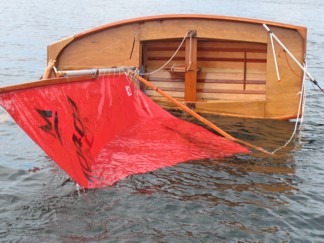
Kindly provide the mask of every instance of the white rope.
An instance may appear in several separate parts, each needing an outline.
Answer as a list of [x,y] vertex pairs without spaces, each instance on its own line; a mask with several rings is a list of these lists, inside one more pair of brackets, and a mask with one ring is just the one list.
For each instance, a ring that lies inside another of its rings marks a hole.
[[[304,114],[306,103],[306,93],[305,84],[303,84],[304,88],[303,86],[303,98],[302,96],[303,100],[302,113],[302,115],[299,128],[300,131],[304,120]],[[305,59],[304,66],[307,70],[307,64]],[[304,71],[304,75],[303,80],[307,79],[306,78],[306,74]]]
[[190,32],[189,30],[185,35],[182,41],[179,46],[175,52],[168,61],[159,68],[151,72],[147,73],[141,73],[141,75],[151,75],[162,70],[164,68],[170,63],[177,54],[182,46],[187,37]]
[[278,65],[277,60],[275,48],[273,38],[273,34],[274,33],[270,32],[270,37],[272,48],[272,50],[274,58],[275,65],[276,69],[277,77],[278,81],[280,81],[280,77]]
[[187,66],[186,71],[189,71],[190,68],[192,63],[192,34],[190,34],[189,49],[189,59],[188,68]]
[[[270,29],[266,24],[263,24],[263,26],[265,29],[265,30],[269,32],[277,42],[292,59],[304,72],[311,82],[318,86],[318,84],[317,82],[307,70],[297,59],[288,49],[280,40]],[[320,86],[319,88],[321,89]],[[323,89],[322,91],[324,92]]]
[[[271,152],[271,154],[274,154],[288,145],[292,140],[295,137],[297,130],[300,130],[303,122],[304,112],[306,101],[305,86],[306,72],[304,72],[304,75],[302,83],[301,91],[296,94],[296,95],[300,95],[300,98],[299,103],[297,116],[294,128],[294,130],[290,138],[285,144]],[[306,68],[303,69],[306,70]],[[305,63],[304,65],[306,65]],[[298,125],[299,123],[299,127]]]

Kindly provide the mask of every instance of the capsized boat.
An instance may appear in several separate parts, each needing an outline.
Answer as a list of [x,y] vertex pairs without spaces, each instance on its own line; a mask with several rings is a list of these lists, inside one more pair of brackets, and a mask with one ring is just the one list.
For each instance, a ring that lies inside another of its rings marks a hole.
[[[48,60],[56,59],[56,66],[48,79],[0,88],[0,105],[4,107],[21,127],[75,182],[86,188],[95,188],[110,185],[132,174],[145,173],[150,171],[190,160],[209,158],[221,158],[239,153],[249,153],[248,149],[238,144],[269,153],[261,148],[235,138],[197,114],[195,111],[234,116],[258,118],[287,119],[302,116],[303,78],[304,72],[312,80],[311,76],[301,64],[305,56],[306,42],[306,28],[257,20],[203,15],[166,15],[128,20],[102,26],[65,39],[48,46]],[[197,125],[176,118],[152,101],[148,96],[169,108],[171,102],[194,116],[224,137],[224,139]]]
[[[93,69],[112,67],[130,66],[138,68],[145,79],[197,112],[243,117],[273,119],[288,119],[300,117],[302,113],[300,104],[303,96],[304,68],[299,66],[305,61],[307,31],[305,27],[252,19],[204,15],[164,15],[126,20],[98,27],[64,39],[48,46],[48,60],[56,59],[58,71]],[[169,107],[170,103],[149,87],[141,87],[146,94],[165,107]]]

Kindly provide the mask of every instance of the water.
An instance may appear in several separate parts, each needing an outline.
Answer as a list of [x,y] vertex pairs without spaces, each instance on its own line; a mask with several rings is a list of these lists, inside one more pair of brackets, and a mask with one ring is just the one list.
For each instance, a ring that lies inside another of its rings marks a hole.
[[[294,140],[273,158],[259,153],[216,160],[192,161],[142,175],[131,176],[111,187],[85,192],[79,191],[71,181],[62,185],[67,176],[24,134],[3,109],[0,110],[0,241],[45,242],[223,242],[251,241],[274,242],[324,242],[324,106],[324,95],[316,92],[309,83],[307,90],[307,105],[303,129]],[[60,39],[99,25],[122,19],[149,15],[173,13],[200,13],[257,18],[308,26],[308,62],[309,70],[323,86],[324,48],[324,3],[320,0],[262,0],[258,1],[248,0],[208,0],[148,1],[74,0],[68,1],[22,0],[10,1],[0,0],[0,86],[34,80],[41,75],[46,63],[46,45]],[[284,144],[294,129],[294,123],[282,121],[257,121],[206,116],[211,120],[233,135],[262,147],[272,150]]]

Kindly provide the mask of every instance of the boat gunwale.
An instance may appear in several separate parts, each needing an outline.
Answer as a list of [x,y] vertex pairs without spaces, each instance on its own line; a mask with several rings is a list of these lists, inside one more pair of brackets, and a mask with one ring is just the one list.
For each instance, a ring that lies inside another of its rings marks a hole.
[[[138,24],[148,22],[158,21],[173,20],[199,20],[222,21],[226,21],[238,23],[242,23],[262,25],[265,24],[270,27],[277,27],[297,31],[305,42],[304,48],[306,51],[307,35],[307,27],[276,22],[264,20],[250,18],[227,16],[220,15],[198,14],[166,14],[164,15],[158,15],[141,17],[133,18],[112,22],[107,24],[92,28],[65,38],[59,40],[53,43],[48,45],[47,50],[47,62],[51,59],[59,59],[63,51],[74,42],[95,34],[111,29],[134,24]],[[53,54],[50,50],[54,50]]]
[[180,19],[187,20],[185,19],[208,20],[215,20],[237,22],[256,24],[261,24],[259,25],[265,24],[269,26],[279,27],[299,31],[306,31],[307,29],[306,27],[278,22],[250,18],[236,17],[218,15],[198,14],[170,14],[166,15],[161,15],[141,17],[134,18],[123,20],[118,21],[95,27],[77,34],[73,35],[74,40],[86,37],[95,33],[103,31],[112,28],[119,27],[125,25],[133,24],[137,23],[155,21],[159,21],[176,19]]

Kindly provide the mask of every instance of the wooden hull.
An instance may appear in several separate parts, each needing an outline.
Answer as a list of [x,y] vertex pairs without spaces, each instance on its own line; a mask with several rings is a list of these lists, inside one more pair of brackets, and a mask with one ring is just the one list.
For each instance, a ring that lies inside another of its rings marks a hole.
[[[195,111],[209,113],[232,116],[273,119],[288,119],[297,117],[303,78],[303,71],[293,62],[279,44],[275,43],[275,50],[281,79],[278,81],[275,62],[269,33],[263,28],[262,24],[267,24],[293,54],[300,63],[304,61],[306,49],[306,28],[302,27],[257,20],[217,16],[195,15],[166,15],[128,20],[102,26],[73,36],[48,46],[48,59],[56,59],[58,70],[77,70],[81,69],[132,66],[142,69],[144,73],[150,73],[164,65],[174,55],[176,50],[180,47],[176,55],[161,71],[143,76],[148,80],[175,98],[189,104]],[[155,92],[144,87],[146,93],[165,107],[169,105],[166,100]]]

